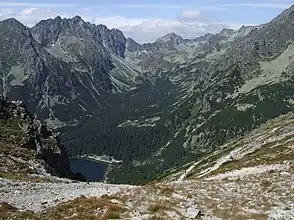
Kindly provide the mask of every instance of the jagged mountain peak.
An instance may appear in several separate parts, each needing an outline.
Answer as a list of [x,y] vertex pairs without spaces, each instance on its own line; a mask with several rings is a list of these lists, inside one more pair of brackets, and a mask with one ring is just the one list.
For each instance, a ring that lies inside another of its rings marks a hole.
[[154,42],[165,42],[173,40],[177,40],[178,42],[182,42],[184,41],[182,37],[173,32],[169,33],[165,35],[162,37],[161,37]]
[[129,42],[133,42],[137,43],[135,40],[130,37],[126,38],[126,41]]
[[62,20],[61,16],[58,16],[53,19],[55,20]]
[[250,30],[252,30],[258,26],[248,25],[243,25],[235,32],[242,32]]
[[11,27],[13,27],[17,29],[22,30],[27,29],[27,27],[26,27],[20,22],[16,19],[14,18],[10,18],[6,19],[2,21],[0,21],[0,24],[5,25]]
[[14,18],[10,18],[0,21],[0,23],[15,24],[21,24],[19,21]]
[[103,47],[107,48],[111,52],[116,54],[121,57],[124,57],[125,45],[125,38],[123,34],[120,30],[116,29],[109,30],[105,25],[97,25],[86,22],[78,15],[72,18],[65,18],[61,19],[60,17],[53,19],[44,20],[35,25],[31,30],[34,37],[40,44],[44,46],[49,47],[56,44],[58,42],[61,46],[68,43],[79,39],[95,45],[102,48]]
[[223,28],[221,32],[220,31],[220,35],[227,37],[231,36],[234,32],[234,30],[232,29],[227,28]]
[[131,52],[133,52],[137,51],[140,47],[141,45],[131,38],[129,36],[126,40],[126,49]]
[[77,15],[72,18],[71,19],[72,21],[77,22],[82,22],[80,21],[84,22],[84,20],[80,17],[82,16]]

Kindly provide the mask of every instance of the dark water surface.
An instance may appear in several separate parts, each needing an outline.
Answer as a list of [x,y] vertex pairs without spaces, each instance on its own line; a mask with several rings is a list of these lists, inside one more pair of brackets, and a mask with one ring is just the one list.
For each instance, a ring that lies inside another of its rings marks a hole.
[[70,160],[70,164],[72,172],[76,173],[80,173],[83,174],[83,175],[87,181],[102,181],[104,180],[104,176],[107,170],[108,166],[107,164],[101,163],[94,161],[89,160],[81,158],[73,158],[71,159]]

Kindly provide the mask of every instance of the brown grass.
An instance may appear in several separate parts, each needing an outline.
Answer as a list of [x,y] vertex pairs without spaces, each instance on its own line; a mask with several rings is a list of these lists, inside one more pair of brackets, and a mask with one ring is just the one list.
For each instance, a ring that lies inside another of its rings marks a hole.
[[261,181],[261,185],[263,188],[267,188],[271,186],[272,184],[272,182],[266,179],[264,179]]
[[167,196],[171,196],[172,192],[173,194],[175,190],[173,187],[163,184],[153,184],[148,186],[153,190],[151,191],[155,190],[159,190],[162,195]]
[[120,205],[114,203],[104,198],[97,198],[95,197],[87,198],[83,196],[76,199],[67,202],[61,203],[55,207],[47,210],[46,214],[52,219],[63,219],[65,218],[74,220],[85,219],[95,219],[99,220],[114,219],[120,218],[120,215],[127,210]]
[[126,215],[122,216],[126,210],[125,208],[106,199],[98,198],[95,197],[87,198],[83,196],[76,199],[66,202],[61,203],[54,207],[49,208],[41,213],[35,213],[30,211],[22,212],[19,211],[14,207],[6,203],[0,203],[0,219],[16,219],[39,220],[58,220],[63,219],[76,220],[85,219],[97,220],[118,219],[122,218],[127,217]]
[[161,211],[172,210],[170,201],[164,200],[166,201],[159,201],[152,203],[154,204],[149,205],[148,210],[149,212],[153,213],[157,213]]
[[101,199],[110,200],[115,200],[120,201],[124,203],[128,200],[127,197],[127,196],[112,195],[109,195],[105,194],[101,196]]

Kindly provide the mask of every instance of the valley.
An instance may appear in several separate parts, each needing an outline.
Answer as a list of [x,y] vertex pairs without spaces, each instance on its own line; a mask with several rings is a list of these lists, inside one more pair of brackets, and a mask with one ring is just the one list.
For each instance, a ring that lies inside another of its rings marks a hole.
[[[219,34],[209,34],[193,39],[184,39],[172,32],[152,43],[140,44],[130,38],[126,39],[121,31],[115,29],[109,30],[105,25],[95,25],[85,21],[79,16],[69,19],[58,18],[41,21],[30,29],[13,19],[1,21],[1,45],[10,45],[9,35],[17,39],[12,46],[14,55],[12,60],[7,58],[5,49],[2,53],[2,68],[6,80],[3,89],[8,98],[23,100],[29,110],[55,130],[61,134],[61,138],[70,157],[80,156],[86,154],[106,155],[124,161],[120,165],[108,170],[106,179],[112,183],[140,183],[147,182],[155,178],[157,173],[182,165],[213,151],[231,139],[245,134],[268,120],[293,110],[292,99],[293,71],[291,58],[293,37],[290,33],[293,28],[292,7],[270,23],[258,26],[242,26],[238,31],[223,29]],[[125,173],[125,177],[119,176],[121,172]],[[276,39],[276,33],[280,33],[280,37]]]
[[105,25],[88,22],[77,16],[71,18],[57,17],[40,21],[29,28],[13,17],[0,22],[0,218],[9,220],[16,219],[147,219],[232,219],[283,220],[294,219],[294,141],[294,4],[267,23],[254,26],[243,26],[236,30],[225,28],[218,33],[210,33],[187,40],[173,32],[167,34],[150,43],[138,43],[118,29],[110,29]]

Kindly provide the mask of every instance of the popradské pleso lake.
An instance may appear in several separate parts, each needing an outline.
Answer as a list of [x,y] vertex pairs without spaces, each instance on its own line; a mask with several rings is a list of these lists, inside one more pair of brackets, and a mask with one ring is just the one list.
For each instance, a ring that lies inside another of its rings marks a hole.
[[103,181],[105,177],[104,177],[108,167],[108,164],[102,163],[96,161],[83,158],[71,158],[70,160],[70,164],[72,172],[75,173],[80,173],[85,177],[86,181],[98,182]]

